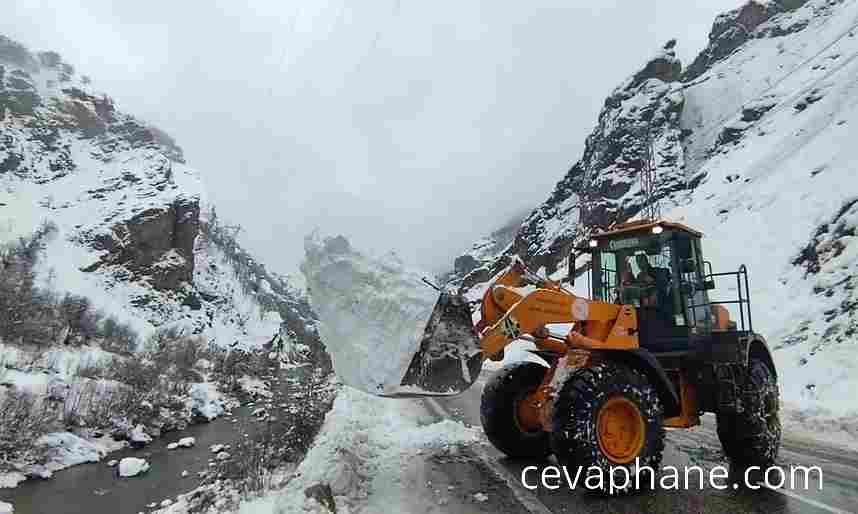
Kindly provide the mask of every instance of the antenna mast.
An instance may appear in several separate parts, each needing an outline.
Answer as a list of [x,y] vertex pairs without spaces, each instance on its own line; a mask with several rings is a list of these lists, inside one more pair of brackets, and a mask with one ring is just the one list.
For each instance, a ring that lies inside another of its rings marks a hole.
[[661,211],[660,202],[656,195],[656,166],[655,159],[654,142],[648,129],[646,140],[646,145],[644,149],[643,162],[643,168],[640,174],[641,188],[644,198],[644,203],[641,211],[644,219],[654,221],[661,218]]

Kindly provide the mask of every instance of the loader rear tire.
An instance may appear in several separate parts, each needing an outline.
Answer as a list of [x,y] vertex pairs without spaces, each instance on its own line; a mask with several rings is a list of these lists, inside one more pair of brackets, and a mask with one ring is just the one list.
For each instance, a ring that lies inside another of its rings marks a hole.
[[496,448],[512,458],[546,458],[550,453],[548,434],[540,428],[528,429],[527,424],[519,421],[518,406],[523,399],[539,387],[547,371],[546,367],[534,362],[518,362],[505,366],[494,375],[484,388],[481,400],[481,420],[485,434]]
[[717,431],[724,453],[732,463],[741,467],[759,466],[763,470],[773,465],[777,456],[781,439],[781,425],[779,417],[779,393],[776,379],[772,371],[764,361],[756,358],[751,358],[742,392],[742,400],[744,409],[743,413],[717,413]]
[[[602,479],[599,484],[592,482],[595,492],[611,495],[631,492],[639,486],[647,489],[654,485],[664,449],[663,405],[657,391],[644,374],[639,371],[615,362],[604,362],[573,371],[563,384],[555,400],[551,444],[554,453],[560,463],[568,468],[570,473],[586,477],[591,474],[592,468],[598,468]],[[585,486],[591,488],[585,480]]]

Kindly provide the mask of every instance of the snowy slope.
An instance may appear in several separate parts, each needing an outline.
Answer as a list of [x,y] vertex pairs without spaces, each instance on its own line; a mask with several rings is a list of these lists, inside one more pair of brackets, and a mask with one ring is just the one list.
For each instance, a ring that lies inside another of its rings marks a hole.
[[0,243],[31,235],[38,225],[47,221],[57,226],[38,262],[40,286],[62,293],[68,292],[88,297],[95,308],[133,327],[144,338],[158,327],[179,326],[220,346],[258,347],[279,336],[297,348],[306,348],[307,340],[319,348],[315,318],[306,299],[282,277],[270,272],[238,246],[228,226],[211,219],[212,206],[207,202],[199,173],[186,165],[181,150],[167,134],[119,110],[112,100],[53,52],[32,53],[19,44],[0,35]]
[[722,270],[732,270],[745,262],[751,271],[751,296],[754,303],[755,329],[768,337],[782,376],[781,385],[784,399],[804,410],[824,408],[839,416],[854,415],[857,407],[848,394],[858,386],[858,347],[856,341],[855,277],[858,273],[858,245],[855,241],[858,151],[858,25],[858,2],[810,2],[791,15],[778,17],[760,26],[757,31],[780,33],[798,25],[806,28],[783,37],[760,37],[749,41],[728,59],[715,65],[685,90],[686,104],[681,123],[693,132],[686,149],[690,164],[707,178],[686,200],[687,204],[666,213],[669,218],[687,222],[705,232],[704,252]]
[[[849,424],[858,418],[858,410],[850,394],[858,385],[858,297],[855,292],[858,273],[858,244],[855,239],[858,192],[858,33],[858,2],[837,0],[751,2],[716,18],[708,46],[682,74],[666,73],[664,64],[672,59],[667,45],[659,75],[659,54],[611,93],[587,142],[584,155],[559,182],[555,190],[522,224],[511,247],[494,256],[477,280],[464,281],[472,296],[516,253],[535,269],[560,276],[568,243],[587,237],[578,221],[583,211],[589,228],[640,217],[640,176],[648,142],[653,141],[657,191],[663,218],[684,222],[705,232],[704,251],[718,271],[732,271],[744,263],[749,267],[755,330],[764,334],[775,351],[787,418],[810,427],[846,431],[848,437],[858,438]],[[661,92],[667,89],[676,101],[665,111]],[[736,294],[725,281],[713,296]],[[654,124],[645,121],[667,112],[679,114]]]
[[[479,430],[451,420],[433,422],[423,407],[415,403],[375,397],[346,387],[339,395],[315,444],[284,490],[259,500],[248,502],[239,509],[238,513],[326,513],[331,511],[305,491],[328,483],[338,513],[417,512],[444,511],[445,501],[439,501],[439,491],[433,491],[426,472],[430,462],[441,456],[456,455],[460,447],[479,443]],[[167,512],[183,513],[178,507]]]

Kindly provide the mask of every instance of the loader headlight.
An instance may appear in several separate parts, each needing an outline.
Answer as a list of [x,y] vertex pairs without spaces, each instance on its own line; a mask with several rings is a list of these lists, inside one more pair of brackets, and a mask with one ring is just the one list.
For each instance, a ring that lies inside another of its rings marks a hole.
[[589,242],[589,246],[592,248],[596,248],[598,245],[598,241],[594,239],[591,239]]
[[663,232],[663,228],[659,225],[655,225],[651,230],[652,233],[658,235],[656,234],[660,234]]

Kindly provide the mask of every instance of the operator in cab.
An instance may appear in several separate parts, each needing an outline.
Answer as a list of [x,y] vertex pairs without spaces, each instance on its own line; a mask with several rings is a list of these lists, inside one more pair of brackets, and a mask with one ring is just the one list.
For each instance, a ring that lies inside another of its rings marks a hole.
[[669,276],[669,271],[653,267],[645,253],[641,252],[634,255],[634,267],[638,270],[637,275],[633,273],[631,254],[626,259],[621,286],[624,291],[624,300],[642,307],[659,307],[660,290],[666,287]]

